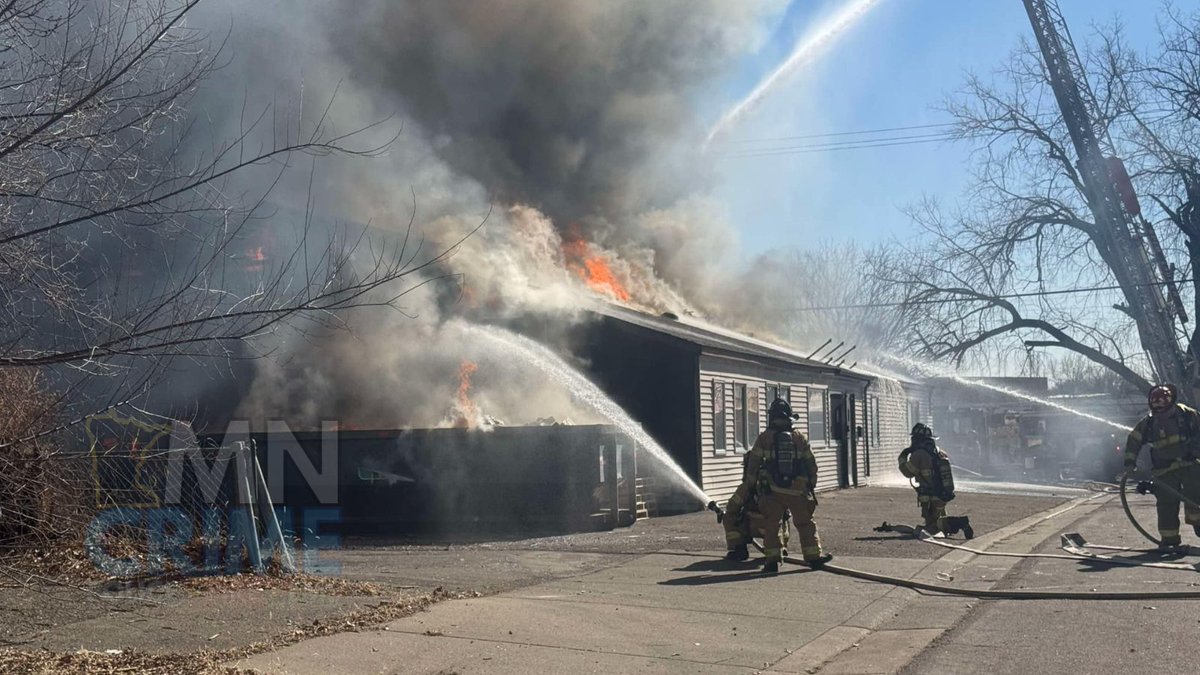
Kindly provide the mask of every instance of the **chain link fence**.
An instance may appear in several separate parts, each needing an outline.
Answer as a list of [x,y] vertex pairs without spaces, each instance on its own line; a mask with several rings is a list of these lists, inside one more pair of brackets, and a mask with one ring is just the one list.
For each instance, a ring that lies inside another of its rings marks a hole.
[[265,481],[250,443],[204,448],[185,426],[182,434],[177,423],[152,424],[115,415],[88,420],[86,451],[60,452],[33,450],[0,453],[0,550],[11,569],[25,564],[44,576],[66,571],[116,578],[232,573],[248,570],[294,571],[291,540],[275,516]]

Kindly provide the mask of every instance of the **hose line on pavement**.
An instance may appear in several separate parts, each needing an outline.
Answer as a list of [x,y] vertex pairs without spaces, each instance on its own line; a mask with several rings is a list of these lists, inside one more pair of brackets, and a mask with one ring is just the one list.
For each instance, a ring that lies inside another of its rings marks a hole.
[[[1155,591],[1133,592],[1097,591],[1067,591],[975,589],[968,589],[924,582],[854,569],[826,563],[815,569],[838,575],[915,590],[954,596],[988,599],[1029,600],[1177,600],[1200,599],[1200,591]],[[807,562],[786,555],[783,560],[791,564],[811,567]],[[749,541],[760,552],[764,551],[757,541]],[[1027,554],[1021,557],[1034,557]]]
[[[1175,600],[1200,599],[1200,591],[1151,591],[1147,592],[1069,591],[967,589],[923,582],[853,569],[829,564],[825,564],[819,568],[829,573],[921,591],[925,591],[948,595],[989,599],[1032,600]],[[807,565],[802,560],[786,557],[786,561],[794,564]]]

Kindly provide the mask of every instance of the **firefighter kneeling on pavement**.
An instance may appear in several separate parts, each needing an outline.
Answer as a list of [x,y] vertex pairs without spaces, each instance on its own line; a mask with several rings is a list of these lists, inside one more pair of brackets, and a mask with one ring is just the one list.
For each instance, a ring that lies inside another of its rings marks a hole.
[[[817,464],[804,434],[792,428],[793,415],[788,401],[778,398],[772,402],[768,411],[768,429],[761,434],[747,455],[743,480],[727,504],[725,517],[736,522],[740,517],[752,491],[756,490],[759,510],[763,518],[761,528],[764,540],[765,574],[777,573],[782,557],[782,545],[779,535],[780,525],[786,512],[790,512],[797,530],[804,561],[816,568],[832,559],[832,555],[823,553],[813,516],[816,505],[815,488],[817,477]],[[735,547],[732,556],[740,556],[740,550]]]
[[925,530],[931,535],[941,532],[948,536],[963,532],[966,539],[972,539],[974,533],[967,516],[955,517],[946,515],[946,504],[955,498],[951,466],[948,455],[936,445],[936,439],[931,428],[923,423],[918,423],[911,429],[911,445],[900,453],[898,460],[900,473],[916,481],[915,487]]
[[[1139,492],[1153,491],[1156,499],[1157,521],[1161,548],[1168,549],[1182,546],[1180,531],[1179,506],[1183,502],[1186,523],[1192,525],[1195,535],[1200,536],[1200,491],[1200,414],[1195,409],[1178,403],[1177,391],[1173,385],[1156,385],[1148,393],[1148,405],[1151,412],[1134,427],[1126,441],[1124,463],[1127,472],[1134,470],[1139,452],[1144,444],[1151,444],[1153,485],[1139,485]],[[1180,495],[1186,497],[1187,501],[1181,500]]]

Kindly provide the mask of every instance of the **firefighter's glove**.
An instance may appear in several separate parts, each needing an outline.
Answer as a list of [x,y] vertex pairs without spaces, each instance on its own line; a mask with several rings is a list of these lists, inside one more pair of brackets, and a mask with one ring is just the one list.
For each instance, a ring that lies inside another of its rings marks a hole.
[[1154,494],[1154,488],[1153,481],[1138,481],[1136,488],[1136,492],[1141,495]]

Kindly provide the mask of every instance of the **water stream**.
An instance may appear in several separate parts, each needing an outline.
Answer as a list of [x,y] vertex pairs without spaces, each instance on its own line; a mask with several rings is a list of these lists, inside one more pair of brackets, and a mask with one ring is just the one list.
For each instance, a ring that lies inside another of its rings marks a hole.
[[639,444],[641,448],[660,462],[670,471],[672,479],[703,504],[707,504],[711,500],[673,459],[667,451],[643,430],[641,426],[595,384],[551,350],[538,342],[504,329],[488,326],[466,325],[466,331],[486,340],[538,370],[566,388],[579,400],[607,419]]
[[788,58],[763,79],[747,96],[727,111],[710,130],[704,143],[706,147],[716,138],[759,104],[772,90],[805,65],[812,62],[836,41],[838,37],[863,19],[880,0],[850,0],[838,11],[813,28],[799,39]]
[[1132,427],[1095,415],[1074,409],[1050,400],[1015,390],[972,379],[959,375],[954,371],[939,365],[907,357],[886,353],[880,353],[883,358],[914,368],[926,375],[930,375],[949,378],[959,383],[989,390],[1049,407],[1074,415],[1102,423],[1126,432],[1131,431]]

